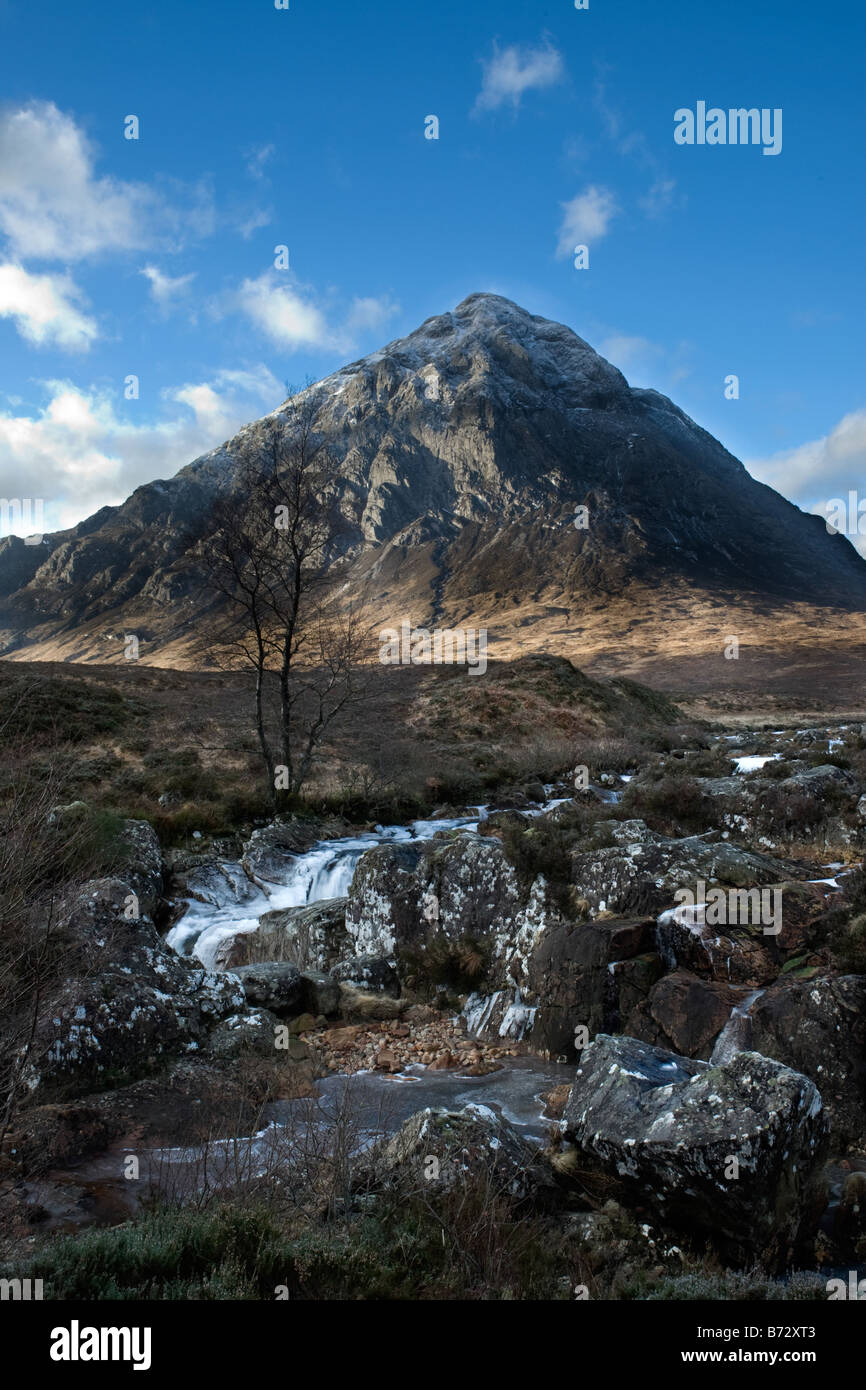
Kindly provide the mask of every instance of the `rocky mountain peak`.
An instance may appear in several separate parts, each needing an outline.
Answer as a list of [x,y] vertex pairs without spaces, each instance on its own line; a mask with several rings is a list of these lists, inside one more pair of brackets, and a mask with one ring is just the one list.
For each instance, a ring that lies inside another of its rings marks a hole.
[[[866,609],[866,567],[851,546],[753,478],[723,446],[659,392],[631,388],[622,374],[568,327],[538,316],[497,294],[479,293],[306,389],[315,406],[315,427],[339,461],[347,591],[363,590],[377,621],[412,611],[417,621],[473,616],[476,626],[500,623],[505,641],[528,625],[520,650],[564,650],[580,640],[580,608],[590,605],[609,614],[643,594],[660,613],[669,594],[676,612],[683,584],[713,607],[747,594],[749,603],[798,601]],[[241,458],[265,425],[258,420],[166,481],[141,486],[129,499],[30,549],[18,542],[0,546],[0,650],[25,654],[66,652],[102,660],[125,625],[146,629],[154,652],[194,639],[197,609],[208,600],[183,560],[192,535],[206,533],[214,497],[239,486]],[[585,527],[574,524],[578,507],[588,514]]]

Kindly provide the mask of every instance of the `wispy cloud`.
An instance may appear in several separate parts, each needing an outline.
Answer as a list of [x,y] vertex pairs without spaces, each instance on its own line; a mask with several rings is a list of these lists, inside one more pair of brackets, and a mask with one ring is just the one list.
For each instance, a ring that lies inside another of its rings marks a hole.
[[654,219],[662,216],[673,203],[676,189],[676,182],[672,179],[659,178],[653,183],[645,196],[639,200],[639,204],[647,215]]
[[658,358],[663,351],[659,345],[643,337],[624,334],[611,334],[599,343],[598,350],[601,354],[624,372],[627,372],[636,366],[642,366],[650,359]]
[[286,348],[318,347],[325,348],[338,346],[324,314],[307,291],[292,283],[287,283],[277,272],[269,271],[255,278],[246,278],[231,299],[233,306],[275,343]]
[[561,53],[549,43],[535,47],[514,45],[501,49],[495,43],[492,57],[482,61],[483,71],[482,87],[474,106],[474,112],[490,111],[509,104],[516,109],[525,93],[533,89],[543,89],[559,83],[564,77],[565,69]]
[[97,323],[80,308],[83,295],[68,275],[33,274],[16,264],[0,264],[0,317],[11,318],[22,337],[36,347],[55,346],[67,351],[86,352],[98,335]]
[[630,127],[629,122],[620,109],[609,98],[606,78],[609,68],[599,63],[598,72],[593,88],[593,104],[602,122],[606,134],[620,155],[633,161],[652,179],[646,194],[637,202],[649,218],[660,218],[677,200],[677,182],[669,176],[663,162],[659,159],[642,129]]
[[269,143],[246,151],[245,155],[246,167],[248,174],[255,179],[260,180],[264,177],[265,166],[275,152],[275,146]]
[[194,272],[182,276],[172,277],[162,272],[155,265],[146,265],[139,273],[149,280],[151,294],[155,301],[162,307],[167,307],[179,297],[185,293],[195,276]]
[[611,190],[595,185],[590,185],[572,200],[562,205],[563,214],[559,232],[557,255],[561,257],[571,255],[575,245],[596,242],[606,235],[611,221],[618,211],[616,199]]

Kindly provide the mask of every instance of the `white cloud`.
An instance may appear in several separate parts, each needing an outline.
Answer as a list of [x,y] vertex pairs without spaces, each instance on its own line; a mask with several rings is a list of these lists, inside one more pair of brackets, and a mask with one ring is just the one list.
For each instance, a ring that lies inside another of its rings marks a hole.
[[85,391],[66,381],[45,382],[49,400],[34,416],[0,412],[0,474],[6,494],[44,498],[47,530],[70,526],[103,506],[119,504],[143,483],[174,475],[183,465],[232,436],[245,423],[278,406],[286,394],[282,386],[264,364],[249,369],[217,372],[210,381],[186,384],[163,393],[167,409],[160,419],[139,424],[117,413],[116,396],[93,387]]
[[245,155],[247,172],[255,179],[262,179],[264,175],[264,166],[275,152],[275,146],[271,143],[248,150]]
[[0,317],[11,317],[22,338],[39,347],[53,345],[71,352],[86,351],[98,335],[97,323],[80,310],[81,293],[67,275],[31,274],[17,264],[0,264]]
[[585,244],[589,245],[605,236],[612,218],[616,215],[618,208],[614,194],[606,188],[591,185],[569,202],[562,205],[563,216],[560,228],[557,255],[561,257],[571,255],[576,244]]
[[[36,102],[0,114],[0,230],[7,236],[13,256],[70,262],[101,253],[143,249],[159,244],[173,244],[191,230],[207,235],[212,229],[213,213],[209,192],[194,189],[190,206],[174,209],[160,193],[146,186],[96,174],[94,147],[74,120],[50,102]],[[189,203],[190,191],[184,191],[184,201]]]
[[228,310],[238,310],[274,343],[290,351],[307,348],[344,352],[354,349],[356,336],[379,330],[399,308],[389,297],[355,297],[347,311],[340,314],[319,304],[311,289],[287,278],[287,272],[268,271],[257,277],[244,280],[239,289],[214,306],[218,318]]
[[267,272],[256,278],[244,280],[234,298],[235,306],[273,341],[281,346],[294,349],[306,346],[323,347],[337,346],[321,310],[293,284],[284,283],[276,272]]
[[167,307],[171,302],[184,292],[195,277],[195,272],[183,276],[172,277],[163,273],[155,265],[147,265],[141,269],[140,273],[149,280],[152,296],[160,306]]
[[482,63],[484,72],[481,90],[475,102],[474,111],[494,110],[509,102],[516,109],[527,90],[546,88],[561,81],[565,71],[561,54],[550,43],[537,47],[513,45],[501,50],[494,44],[493,56]]
[[[840,499],[847,505],[849,491],[857,492],[858,500],[866,500],[866,412],[866,408],[848,414],[825,436],[761,460],[746,461],[746,468],[756,480],[766,483],[807,511],[813,511],[828,517],[827,505],[834,499]],[[849,535],[849,539],[866,556],[866,536]]]

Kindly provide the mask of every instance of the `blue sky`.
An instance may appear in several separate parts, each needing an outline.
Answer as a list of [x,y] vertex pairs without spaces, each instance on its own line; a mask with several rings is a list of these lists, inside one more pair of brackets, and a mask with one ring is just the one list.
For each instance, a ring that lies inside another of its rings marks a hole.
[[[291,0],[287,11],[266,0],[134,3],[0,0],[0,495],[45,497],[47,527],[71,523],[152,478],[168,475],[281,401],[289,384],[320,376],[404,333],[478,289],[493,290],[573,327],[637,383],[665,391],[767,481],[805,506],[861,486],[866,439],[864,364],[864,117],[861,7],[746,0],[691,7],[665,0],[590,0],[586,11],[569,0],[440,0],[432,6],[397,0]],[[783,109],[783,148],[775,158],[756,146],[679,146],[674,141],[674,111],[704,101],[710,106]],[[577,271],[569,251],[578,240],[590,246],[590,269]],[[274,268],[274,247],[289,246],[290,269]],[[140,139],[123,139],[126,116],[139,117]],[[724,398],[727,375],[739,376],[739,400]],[[439,117],[439,140],[423,136],[429,115]],[[125,399],[124,381],[139,377],[139,399]]]

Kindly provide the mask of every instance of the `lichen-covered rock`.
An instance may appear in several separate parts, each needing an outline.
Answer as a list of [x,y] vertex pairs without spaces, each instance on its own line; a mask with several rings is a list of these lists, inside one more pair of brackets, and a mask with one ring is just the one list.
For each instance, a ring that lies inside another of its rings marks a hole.
[[[533,953],[528,974],[533,998],[539,1007],[532,1032],[533,1046],[572,1059],[575,1054],[575,1029],[582,1024],[591,1036],[600,1031],[618,1029],[636,1001],[629,991],[640,990],[641,972],[622,970],[623,962],[653,951],[655,923],[652,917],[556,923],[542,936]],[[656,957],[643,974],[646,990],[661,971],[661,965]]]
[[[160,843],[155,831],[149,821],[125,818],[120,825],[120,832],[116,846],[116,873],[137,897],[141,914],[153,915],[161,901],[164,889],[165,867]],[[74,838],[76,831],[90,820],[94,813],[93,808],[82,799],[53,809],[49,816],[49,825]]]
[[694,908],[686,904],[659,914],[656,937],[658,950],[668,969],[682,968],[696,974],[753,989],[773,982],[789,961],[821,943],[826,927],[823,918],[833,902],[833,890],[823,885],[788,881],[759,888],[736,889],[726,892],[722,925],[708,920],[714,913],[709,901]]
[[123,822],[122,833],[123,853],[122,876],[136,894],[142,912],[152,915],[159,904],[164,890],[164,864],[159,840],[153,827],[148,821],[127,819]]
[[214,856],[174,872],[170,880],[170,891],[174,898],[193,900],[220,908],[259,896],[260,890],[252,883],[239,862],[219,860]]
[[578,894],[587,900],[594,912],[606,910],[625,915],[632,912],[659,911],[670,904],[678,888],[695,888],[699,881],[743,888],[779,882],[790,877],[789,866],[782,862],[719,840],[713,843],[700,836],[671,839],[653,833],[640,821],[629,821],[611,831],[617,842],[612,846],[573,853],[571,878]]
[[399,976],[423,975],[431,952],[447,953],[450,948],[480,947],[486,984],[493,989],[526,983],[532,950],[558,914],[548,901],[543,877],[529,883],[522,882],[497,839],[464,832],[454,837],[413,844],[381,845],[364,854],[356,869],[346,908],[346,927],[358,955],[380,955],[396,961]]
[[321,972],[301,972],[293,963],[286,961],[274,961],[241,966],[230,973],[239,982],[249,1004],[262,1007],[284,1017],[296,1017],[305,1013],[315,1015],[336,1013],[340,1000],[340,987],[330,976]]
[[241,863],[252,879],[281,884],[286,882],[298,857],[306,853],[319,841],[338,838],[349,833],[349,827],[341,821],[331,818],[313,820],[291,816],[277,819],[264,827],[254,830],[244,846]]
[[848,1144],[861,1147],[866,1143],[866,975],[824,976],[807,979],[781,979],[758,999],[750,1012],[753,1049],[800,1071],[811,1079],[821,1091],[834,1144],[841,1146]]
[[366,955],[351,957],[336,964],[331,970],[331,977],[339,983],[352,985],[361,990],[368,992],[381,992],[396,998],[400,996],[401,990],[399,978],[392,962],[384,957]]
[[215,1020],[244,1008],[244,995],[236,978],[212,974],[196,963],[182,958],[164,944],[149,916],[135,916],[131,885],[115,878],[90,881],[59,907],[54,940],[63,943],[65,979],[46,997],[24,1076],[30,1093],[41,1098],[59,1094],[76,1094],[93,1085],[146,1074],[164,1053],[195,1050]]
[[247,1053],[271,1057],[275,1055],[278,1029],[282,1027],[276,1015],[264,1008],[233,1014],[217,1023],[210,1033],[203,1048],[205,1055],[218,1060],[232,1060]]
[[633,1198],[656,1213],[664,1229],[677,1229],[711,1239],[728,1257],[744,1261],[756,1257],[775,1267],[785,1264],[816,1227],[823,1202],[817,1172],[827,1133],[820,1093],[808,1078],[755,1052],[740,1052],[725,1065],[716,1067],[625,1037],[597,1036],[582,1053],[563,1121],[564,1133],[623,1182]]
[[345,928],[346,898],[323,899],[311,905],[269,911],[260,917],[257,931],[238,940],[236,965],[248,963],[255,957],[270,956],[273,949],[273,958],[291,960],[302,970],[328,971],[346,955],[351,945]]
[[409,1117],[394,1136],[369,1150],[356,1169],[355,1187],[377,1190],[393,1187],[430,1194],[451,1190],[475,1176],[485,1176],[491,1182],[491,1192],[519,1200],[552,1201],[557,1188],[551,1173],[538,1154],[501,1115],[484,1105],[470,1104],[459,1110],[426,1108]]
[[245,845],[241,861],[245,871],[254,882],[282,884],[286,882],[298,859],[298,853],[290,847],[294,842],[294,836],[278,823],[254,830]]
[[308,984],[300,970],[290,962],[265,962],[238,967],[229,976],[239,982],[246,999],[251,1005],[260,1006],[281,1015],[295,1016],[307,1011]]

